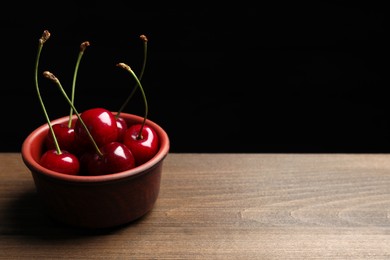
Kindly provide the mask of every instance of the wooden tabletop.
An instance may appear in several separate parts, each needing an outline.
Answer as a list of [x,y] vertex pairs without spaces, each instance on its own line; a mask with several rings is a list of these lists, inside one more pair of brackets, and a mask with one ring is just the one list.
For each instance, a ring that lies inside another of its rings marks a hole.
[[30,173],[23,163],[19,153],[2,153],[0,159],[0,258],[7,259],[170,259],[390,259],[390,155],[382,154],[169,154],[164,163],[160,194],[153,209],[141,219],[119,228],[104,230],[89,231],[66,227],[48,218],[44,213]]

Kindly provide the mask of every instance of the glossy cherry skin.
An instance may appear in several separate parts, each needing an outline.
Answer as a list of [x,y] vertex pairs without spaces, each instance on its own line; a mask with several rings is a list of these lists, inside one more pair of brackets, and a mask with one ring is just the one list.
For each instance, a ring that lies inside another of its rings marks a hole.
[[116,121],[118,130],[118,137],[117,141],[119,142],[123,142],[123,138],[125,133],[127,129],[127,124],[125,120],[123,118],[119,117],[115,119],[117,120]]
[[[72,128],[68,127],[68,124],[63,123],[61,124],[53,124],[52,127],[58,143],[61,149],[65,150],[72,153],[75,152],[76,148],[75,143],[75,133],[74,128]],[[54,150],[56,149],[56,145],[55,145],[53,137],[50,131],[49,131],[45,139],[45,146],[47,150],[53,149]]]
[[92,153],[92,152],[84,154],[81,159],[82,163],[83,174],[92,176],[98,175],[102,175],[115,173],[120,172],[131,169],[135,167],[135,161],[134,157],[132,153],[123,143],[117,142],[113,142],[103,145],[100,150],[103,156],[100,156],[96,153]]
[[138,138],[140,130],[142,125],[140,124],[135,124],[128,127],[125,134],[123,139],[123,143],[130,149],[134,156],[135,160],[137,166],[142,164],[146,162],[152,158],[157,152],[159,147],[159,141],[158,137],[156,133],[150,126],[146,125],[143,127],[142,132],[141,138]]
[[51,170],[62,173],[70,175],[78,175],[80,171],[80,163],[77,157],[73,154],[68,152],[69,151],[62,150],[61,154],[57,154],[57,150],[53,149],[49,149],[51,150],[47,150],[41,157],[40,160],[40,164],[44,167]]
[[[118,130],[116,121],[115,117],[109,110],[102,108],[93,108],[82,112],[80,116],[83,121],[87,127],[89,131],[96,143],[98,147],[100,147],[110,142],[117,141],[118,135]],[[75,129],[75,136],[78,147],[79,146],[84,150],[89,150],[94,149],[92,143],[92,142],[80,120],[77,120],[74,127]]]

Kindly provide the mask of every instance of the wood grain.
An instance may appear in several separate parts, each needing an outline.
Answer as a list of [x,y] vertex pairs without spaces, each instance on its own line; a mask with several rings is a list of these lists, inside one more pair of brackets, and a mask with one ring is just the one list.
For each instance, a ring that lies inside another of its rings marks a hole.
[[390,259],[390,155],[384,154],[169,154],[164,164],[160,194],[153,210],[141,219],[124,226],[107,230],[82,230],[64,226],[49,219],[42,208],[31,176],[18,153],[2,153],[0,159],[0,259],[51,259],[55,258],[84,259],[281,259]]

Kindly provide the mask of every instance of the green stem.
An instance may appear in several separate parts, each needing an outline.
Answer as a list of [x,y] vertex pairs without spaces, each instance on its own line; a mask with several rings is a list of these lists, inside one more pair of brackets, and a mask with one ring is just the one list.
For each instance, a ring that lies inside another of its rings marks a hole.
[[49,128],[55,144],[57,154],[62,154],[62,152],[59,145],[50,120],[41,95],[39,86],[38,81],[38,70],[41,53],[44,44],[50,37],[50,32],[46,30],[43,33],[43,34],[39,40],[39,42],[36,60],[35,67],[35,71],[34,80],[39,101]]
[[103,156],[103,155],[100,150],[90,132],[85,124],[82,119],[80,115],[71,101],[64,90],[60,82],[57,77],[53,76],[55,75],[48,71],[46,71],[42,73],[45,77],[51,80],[56,83],[62,93],[67,101],[74,111],[80,122],[84,128],[88,135],[96,150],[96,151],[100,157]]
[[138,78],[132,69],[127,64],[123,63],[118,63],[117,66],[122,68],[128,71],[133,76],[137,83],[142,93],[143,98],[144,100],[145,108],[145,112],[143,121],[139,133],[137,137],[139,139],[143,139],[142,135],[142,131],[146,122],[146,121],[148,114],[148,104],[144,90]]
[[[86,42],[84,42],[80,45],[80,49],[77,60],[74,72],[72,86],[71,100],[72,104],[74,104],[75,90],[77,75],[80,62],[85,50],[90,44],[87,40]],[[73,109],[71,106],[70,111],[68,126],[69,128],[73,125],[72,124]]]
[[[145,70],[147,58],[147,44],[148,40],[146,36],[145,35],[141,35],[140,38],[144,43],[144,52],[142,68],[140,74],[141,75],[138,78],[140,82],[142,78]],[[118,118],[120,115],[120,114],[134,95],[137,89],[138,85],[139,84],[135,84],[132,91],[120,108],[117,112],[116,116],[114,117]]]

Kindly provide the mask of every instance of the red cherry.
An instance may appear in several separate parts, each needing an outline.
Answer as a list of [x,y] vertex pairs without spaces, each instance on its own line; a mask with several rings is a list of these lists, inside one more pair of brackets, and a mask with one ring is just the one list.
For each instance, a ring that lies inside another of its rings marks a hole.
[[116,120],[116,122],[118,130],[118,137],[117,141],[120,142],[124,141],[123,140],[123,137],[127,129],[127,124],[125,120],[121,117],[117,117]]
[[148,105],[145,93],[141,83],[138,78],[135,74],[133,70],[127,64],[123,63],[118,63],[117,66],[129,72],[133,77],[136,81],[141,91],[143,97],[145,108],[145,112],[142,124],[137,124],[129,127],[126,131],[125,135],[123,139],[123,143],[131,150],[135,158],[137,166],[142,164],[146,162],[152,158],[156,154],[159,147],[159,142],[158,137],[155,132],[151,127],[146,125],[146,123],[148,112]]
[[[124,137],[123,142],[132,152],[136,161],[136,165],[140,165],[146,162],[152,158],[157,152],[159,147],[159,140],[157,135],[155,131],[149,126],[144,124],[143,129],[141,124],[136,124],[130,126],[126,131]],[[142,127],[142,131],[140,133],[141,129]]]
[[[68,124],[62,123],[64,124],[53,124],[52,127],[58,142],[59,146],[63,149],[70,152],[74,152],[75,150],[75,132],[73,128],[68,127]],[[52,149],[56,149],[56,146],[53,137],[53,135],[49,132],[46,137],[44,143],[45,141],[45,146],[48,150]]]
[[[80,164],[78,158],[73,154],[65,150],[61,150],[61,148],[58,143],[58,141],[53,141],[55,149],[46,150],[42,155],[39,162],[42,166],[48,169],[58,172],[71,175],[78,175],[80,168]],[[44,43],[49,39],[50,35],[49,31],[45,30],[42,36],[39,40],[38,52],[35,69],[35,83],[37,94],[47,122],[51,136],[52,136],[53,140],[57,140],[56,135],[51,124],[50,120],[48,115],[41,95],[37,77],[38,71],[38,67],[40,54]]]
[[[91,135],[95,141],[97,146],[100,147],[110,142],[117,141],[118,135],[118,129],[115,117],[109,110],[102,108],[94,108],[86,110],[80,116],[85,125],[88,129]],[[75,124],[75,134],[77,145],[78,145],[84,148],[91,149],[93,146],[90,138],[86,130],[80,120],[77,120]]]
[[42,156],[40,160],[40,164],[44,167],[51,170],[62,173],[70,175],[76,175],[79,173],[80,167],[80,163],[77,157],[69,152],[64,150],[59,154],[56,149],[50,149],[45,152]]
[[84,154],[82,157],[82,166],[85,171],[85,175],[101,175],[110,174],[127,170],[131,169],[135,167],[135,160],[133,155],[131,151],[123,144],[119,142],[113,142],[106,144],[100,148],[101,155],[92,152]]

